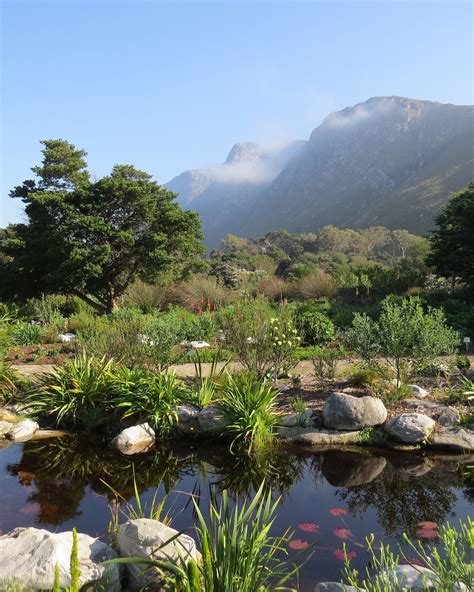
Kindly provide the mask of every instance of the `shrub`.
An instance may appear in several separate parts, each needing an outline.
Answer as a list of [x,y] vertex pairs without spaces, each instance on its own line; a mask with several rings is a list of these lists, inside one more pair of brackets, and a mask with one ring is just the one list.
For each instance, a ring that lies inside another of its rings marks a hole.
[[302,278],[298,283],[297,292],[299,296],[305,299],[308,299],[324,297],[333,297],[337,292],[338,288],[337,283],[333,280],[331,276],[320,270],[318,270]]
[[99,359],[91,357],[81,356],[72,361],[66,361],[64,365],[40,376],[35,382],[25,397],[25,406],[31,408],[34,414],[44,415],[52,419],[57,426],[79,427],[88,430],[93,430],[106,423],[113,420],[113,410],[110,398],[110,391],[113,377],[114,365],[112,360]]
[[169,301],[169,290],[167,286],[163,287],[155,284],[149,284],[139,280],[138,280],[129,286],[122,299],[122,302],[127,306],[138,308],[144,313],[150,313],[156,310],[161,310],[165,308]]
[[422,366],[435,359],[437,355],[454,353],[459,343],[459,338],[457,333],[446,325],[443,312],[439,309],[429,308],[425,314],[419,298],[415,297],[404,299],[389,297],[382,302],[382,310],[378,321],[373,321],[366,315],[356,314],[352,326],[347,335],[349,345],[362,359],[364,363],[385,375],[385,369],[380,360],[384,360],[395,372],[398,387],[400,384],[402,371],[404,366],[411,367]]
[[296,314],[296,325],[302,337],[304,345],[323,345],[331,341],[334,337],[334,326],[331,320],[324,314],[316,310],[311,311],[307,310]]
[[12,332],[13,340],[15,344],[22,346],[26,346],[38,344],[40,342],[42,335],[42,327],[39,325],[25,322],[21,322],[13,326]]
[[189,309],[198,312],[202,312],[206,310],[215,310],[228,303],[230,296],[229,291],[218,283],[214,277],[196,275],[187,282],[178,286],[180,303]]
[[277,375],[280,371],[288,373],[295,363],[295,352],[301,341],[293,324],[289,307],[285,305],[279,307],[277,315],[263,299],[257,299],[253,301],[243,301],[225,310],[220,317],[220,323],[223,331],[225,347],[234,353],[245,368],[259,377],[263,377],[269,373]]
[[112,401],[116,408],[123,409],[122,420],[136,415],[139,421],[147,421],[158,431],[162,434],[168,434],[176,420],[176,407],[180,400],[185,399],[189,388],[172,373],[162,373],[154,374],[148,371],[139,369],[130,369],[122,366],[116,369],[111,379],[111,387]]
[[353,368],[350,373],[348,379],[351,384],[356,387],[366,387],[373,386],[376,382],[379,375],[376,371],[370,368]]
[[326,379],[330,380],[334,380],[336,376],[338,362],[344,355],[342,348],[319,348],[313,352],[313,366],[315,375],[317,379],[322,380]]
[[281,301],[291,299],[295,293],[295,285],[290,282],[278,277],[273,276],[262,280],[257,287],[257,291],[267,297],[271,301]]
[[220,405],[230,422],[228,428],[234,436],[233,444],[245,447],[249,452],[262,450],[269,446],[274,440],[274,430],[276,419],[274,413],[278,392],[268,382],[260,380],[253,374],[248,372],[245,372],[233,375],[228,375],[224,385],[220,401]]

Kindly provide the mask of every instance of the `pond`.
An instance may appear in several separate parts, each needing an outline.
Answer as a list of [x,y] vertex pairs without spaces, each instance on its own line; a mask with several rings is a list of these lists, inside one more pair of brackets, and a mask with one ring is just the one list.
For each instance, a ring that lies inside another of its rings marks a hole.
[[200,507],[206,508],[210,497],[226,488],[234,495],[252,492],[264,477],[281,499],[274,532],[280,534],[288,528],[294,530],[292,547],[300,547],[306,542],[315,543],[314,553],[301,572],[300,591],[312,592],[315,582],[339,579],[342,566],[341,553],[344,542],[353,555],[354,567],[363,568],[368,560],[364,545],[365,537],[373,532],[379,540],[396,544],[404,531],[415,537],[421,521],[450,522],[454,524],[472,514],[474,486],[465,476],[466,467],[473,464],[473,457],[361,449],[331,450],[312,452],[289,448],[279,449],[260,459],[232,455],[226,447],[202,443],[191,445],[158,445],[147,454],[127,457],[93,439],[67,437],[13,444],[0,450],[0,529],[3,534],[17,526],[35,526],[58,532],[73,529],[106,539],[114,497],[104,481],[129,500],[133,500],[133,466],[142,501],[150,503],[158,485],[161,497],[167,491],[166,507],[173,519],[172,526],[179,530],[191,527],[194,519],[190,493],[198,494]]

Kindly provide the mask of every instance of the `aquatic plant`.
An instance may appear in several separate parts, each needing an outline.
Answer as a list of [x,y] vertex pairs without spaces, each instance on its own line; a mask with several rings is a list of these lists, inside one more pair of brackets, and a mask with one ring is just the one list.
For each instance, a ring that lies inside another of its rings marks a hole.
[[234,436],[233,445],[240,445],[246,448],[249,452],[261,450],[272,444],[275,436],[275,427],[277,419],[274,413],[278,392],[268,381],[258,379],[254,374],[246,372],[235,374],[228,374],[221,394],[220,405],[230,422],[228,429]]
[[464,584],[466,590],[472,590],[474,586],[474,571],[472,567],[472,559],[474,547],[474,522],[468,517],[466,522],[459,521],[459,530],[447,523],[439,527],[439,544],[435,547],[428,547],[420,541],[415,542],[405,533],[403,537],[403,541],[414,556],[408,558],[400,544],[395,553],[388,544],[381,543],[379,547],[375,547],[375,537],[372,535],[366,539],[369,556],[369,565],[363,574],[351,568],[350,558],[345,549],[346,561],[344,572],[344,583],[356,587],[360,586],[368,592],[401,592],[406,589],[406,585],[401,578],[397,577],[396,568],[403,563],[412,565],[416,569],[421,565],[431,570],[432,574],[424,574],[424,581],[421,590],[430,590],[435,589],[440,592],[451,592],[458,589]]
[[136,557],[111,560],[107,563],[139,563],[149,567],[157,567],[170,573],[174,579],[173,591],[178,592],[257,592],[295,591],[299,588],[295,584],[301,564],[288,560],[286,548],[290,534],[289,530],[280,536],[269,535],[280,499],[273,501],[271,492],[265,493],[263,483],[251,501],[247,498],[232,507],[227,492],[223,491],[220,503],[213,500],[210,505],[209,517],[207,521],[194,498],[194,507],[197,518],[196,535],[201,549],[202,559],[198,564],[184,556],[178,565],[168,562]]

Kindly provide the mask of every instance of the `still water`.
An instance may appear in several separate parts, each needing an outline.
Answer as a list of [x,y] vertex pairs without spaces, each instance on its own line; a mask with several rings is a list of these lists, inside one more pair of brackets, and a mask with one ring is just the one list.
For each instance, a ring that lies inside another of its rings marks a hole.
[[[228,447],[207,444],[160,446],[143,455],[127,457],[93,439],[68,437],[13,445],[0,450],[0,532],[5,533],[17,526],[35,526],[58,532],[75,528],[79,531],[106,539],[114,496],[105,483],[133,502],[133,466],[143,505],[150,502],[159,486],[159,499],[168,494],[165,507],[173,519],[172,526],[177,529],[191,529],[195,518],[189,493],[197,494],[201,508],[207,508],[210,496],[226,489],[234,496],[250,493],[265,479],[281,499],[273,533],[280,534],[290,527],[294,549],[314,543],[314,553],[301,572],[300,591],[311,592],[316,582],[339,579],[342,566],[341,551],[345,542],[355,567],[364,568],[368,561],[364,543],[365,537],[372,533],[385,542],[397,543],[404,531],[415,537],[422,521],[455,523],[473,514],[474,484],[466,467],[474,465],[473,456],[390,452],[386,450],[329,450],[315,453],[285,448],[259,459],[229,454]],[[289,548],[290,556],[298,551]]]

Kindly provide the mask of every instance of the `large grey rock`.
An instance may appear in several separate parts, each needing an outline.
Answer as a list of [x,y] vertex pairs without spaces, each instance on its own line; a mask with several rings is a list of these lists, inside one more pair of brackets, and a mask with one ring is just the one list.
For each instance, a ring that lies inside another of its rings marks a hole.
[[473,431],[461,428],[454,428],[450,429],[446,428],[433,433],[429,439],[429,445],[434,448],[450,450],[457,450],[465,452],[470,452],[474,451],[474,433]]
[[442,404],[430,400],[410,399],[403,399],[401,402],[404,406],[412,408],[417,408],[429,410],[441,410],[446,408],[446,406]]
[[177,418],[176,430],[181,433],[188,434],[197,433],[199,430],[198,418],[200,411],[197,407],[192,406],[188,405],[182,405],[177,408],[176,412]]
[[[25,591],[52,590],[54,583],[55,564],[58,564],[61,589],[71,585],[70,570],[70,559],[73,539],[72,532],[52,533],[42,529],[30,528],[17,528],[0,538],[0,590],[6,590],[8,585],[13,585],[12,589]],[[95,589],[102,589],[112,592],[120,591],[119,569],[117,565],[101,565],[102,561],[116,557],[115,552],[106,544],[85,534],[78,533],[78,557],[81,575],[80,579],[81,585],[92,584]]]
[[448,407],[442,411],[437,420],[440,425],[444,427],[450,427],[459,424],[461,418],[461,414],[456,408],[452,407]]
[[291,428],[279,428],[278,433],[281,440],[291,444],[297,444],[307,446],[329,446],[338,445],[361,444],[361,434],[360,430],[356,431],[342,431],[323,429],[319,429],[299,427]]
[[367,427],[376,426],[385,423],[387,416],[387,411],[382,401],[378,398],[369,396],[357,397],[341,393],[332,393],[325,402],[322,412],[325,427],[341,430],[355,430]]
[[7,437],[12,440],[17,441],[26,441],[30,439],[33,435],[39,428],[38,423],[32,420],[28,419],[24,419],[15,424],[11,430],[7,433]]
[[221,408],[217,405],[211,404],[200,411],[197,418],[200,432],[206,434],[215,434],[222,433],[228,425],[228,423]]
[[338,582],[323,582],[316,584],[313,592],[364,592],[364,589],[360,588],[356,588],[352,586],[347,586],[342,584]]
[[14,424],[6,421],[0,421],[0,436],[4,436],[10,432],[14,426]]
[[425,415],[418,413],[405,413],[393,418],[386,424],[385,429],[389,434],[404,443],[415,444],[423,441],[433,432],[435,425],[435,421],[431,418]]
[[148,423],[143,423],[123,430],[113,439],[112,444],[124,454],[132,454],[145,451],[155,442],[155,432]]
[[423,388],[415,384],[410,384],[406,386],[411,390],[413,394],[416,398],[423,399],[429,396],[429,392]]
[[[183,534],[178,535],[178,531],[156,520],[148,519],[137,519],[128,521],[120,526],[117,538],[117,546],[122,557],[139,557],[167,561],[177,564],[181,564],[181,559],[187,561],[192,558],[197,561],[199,557],[194,539],[187,535]],[[133,588],[140,589],[145,586],[156,582],[159,571],[155,569],[151,569],[144,572],[144,566],[140,564],[127,564],[128,575]],[[166,545],[174,536],[176,538]]]
[[[379,575],[383,582],[387,582],[387,585],[392,585],[394,589],[413,592],[423,592],[430,589],[434,592],[440,589],[439,582],[434,572],[428,568],[420,566],[404,565],[400,565],[395,568],[387,571],[382,571]],[[467,588],[461,583],[454,586],[453,592],[467,592]]]
[[307,426],[311,424],[311,418],[313,411],[308,408],[301,412],[295,412],[282,416],[279,420],[279,424],[284,427]]

